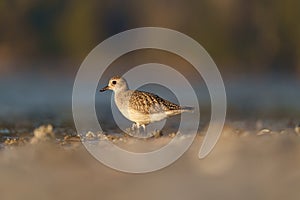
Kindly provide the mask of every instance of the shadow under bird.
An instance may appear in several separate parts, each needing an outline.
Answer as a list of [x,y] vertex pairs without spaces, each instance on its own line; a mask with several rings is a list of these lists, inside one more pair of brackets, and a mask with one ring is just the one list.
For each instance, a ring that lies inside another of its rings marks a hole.
[[194,108],[192,107],[182,107],[176,104],[162,98],[155,94],[143,91],[134,90],[130,90],[127,83],[125,79],[119,76],[113,76],[109,81],[108,85],[100,90],[101,93],[107,90],[112,90],[114,93],[114,100],[117,107],[124,116],[129,120],[133,122],[132,129],[137,128],[143,127],[145,132],[145,126],[151,123],[155,122],[160,121],[169,117],[185,112],[193,112]]

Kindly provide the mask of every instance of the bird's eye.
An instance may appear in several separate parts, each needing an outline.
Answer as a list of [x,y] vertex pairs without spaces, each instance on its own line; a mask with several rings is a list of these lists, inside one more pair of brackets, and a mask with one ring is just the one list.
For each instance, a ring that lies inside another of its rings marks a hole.
[[112,81],[112,83],[114,86],[117,82],[116,81]]

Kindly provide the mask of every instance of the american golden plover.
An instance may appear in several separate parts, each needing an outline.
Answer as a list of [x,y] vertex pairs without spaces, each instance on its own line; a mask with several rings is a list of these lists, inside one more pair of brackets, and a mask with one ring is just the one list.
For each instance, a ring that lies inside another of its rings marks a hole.
[[114,100],[117,107],[124,116],[128,119],[133,122],[132,129],[142,126],[145,132],[145,126],[153,122],[156,122],[175,115],[185,112],[191,112],[195,109],[192,107],[182,107],[176,104],[166,100],[152,93],[142,91],[134,90],[130,90],[126,81],[124,78],[117,76],[110,78],[108,85],[100,90],[101,93],[107,90],[112,90],[114,93]]

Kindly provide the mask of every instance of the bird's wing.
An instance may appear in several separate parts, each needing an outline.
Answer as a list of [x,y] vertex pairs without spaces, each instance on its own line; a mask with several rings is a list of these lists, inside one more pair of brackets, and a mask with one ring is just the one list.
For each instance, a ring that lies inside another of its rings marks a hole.
[[134,91],[131,96],[129,100],[129,106],[133,109],[145,114],[152,114],[159,113],[172,110],[180,110],[181,108],[180,106],[176,104],[166,100],[152,93],[141,91]]

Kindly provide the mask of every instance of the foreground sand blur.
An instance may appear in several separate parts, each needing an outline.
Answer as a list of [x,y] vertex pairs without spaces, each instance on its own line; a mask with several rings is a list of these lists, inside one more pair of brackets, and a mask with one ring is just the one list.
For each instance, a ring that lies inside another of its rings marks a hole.
[[[152,173],[142,174],[128,174],[119,172],[106,167],[92,157],[77,138],[67,137],[63,139],[47,140],[39,140],[32,142],[34,137],[25,139],[16,143],[1,142],[0,159],[0,200],[13,199],[124,199],[245,199],[273,199],[299,199],[300,195],[300,139],[296,129],[288,128],[280,129],[275,126],[274,130],[260,127],[260,130],[252,130],[235,123],[230,123],[225,127],[221,138],[211,154],[203,160],[199,160],[197,156],[203,137],[202,133],[199,134],[189,150],[177,162],[166,168]],[[167,142],[169,135],[149,140],[149,144],[161,144]],[[139,140],[126,139],[123,145],[127,143],[132,147],[139,144]],[[51,127],[44,126],[43,131],[53,132]],[[147,144],[148,140],[142,140],[143,145]],[[41,130],[35,130],[39,135]],[[256,126],[260,126],[259,122]]]

